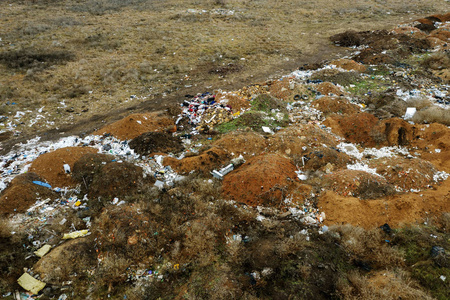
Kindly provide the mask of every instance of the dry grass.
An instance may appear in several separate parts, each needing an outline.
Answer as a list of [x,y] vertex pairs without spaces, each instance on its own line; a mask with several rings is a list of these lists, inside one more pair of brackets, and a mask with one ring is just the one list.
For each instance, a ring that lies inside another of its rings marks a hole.
[[434,122],[443,124],[449,126],[450,124],[450,110],[435,106],[432,106],[416,112],[411,120],[416,123],[434,123]]
[[[1,100],[18,103],[6,113],[14,115],[17,110],[36,110],[45,105],[46,121],[56,121],[54,125],[41,121],[36,126],[52,128],[86,119],[96,114],[126,108],[148,100],[159,100],[166,95],[181,95],[198,91],[242,85],[264,79],[275,70],[291,70],[306,62],[314,62],[343,49],[329,49],[328,36],[351,29],[386,27],[415,16],[442,11],[444,5],[437,1],[426,2],[411,1],[406,4],[391,0],[378,3],[362,0],[356,4],[350,1],[329,2],[324,0],[312,2],[298,1],[282,2],[264,1],[213,0],[193,1],[105,0],[63,1],[38,0],[34,1],[16,1],[11,5],[4,1],[0,4],[0,11],[9,17],[0,19],[0,53],[3,63],[0,67],[0,82],[6,92],[1,94]],[[26,132],[36,131],[28,126],[32,113],[22,119],[17,129]],[[59,102],[64,100],[73,108],[68,111]],[[131,94],[148,97],[128,101]],[[408,10],[408,17],[399,15]]]

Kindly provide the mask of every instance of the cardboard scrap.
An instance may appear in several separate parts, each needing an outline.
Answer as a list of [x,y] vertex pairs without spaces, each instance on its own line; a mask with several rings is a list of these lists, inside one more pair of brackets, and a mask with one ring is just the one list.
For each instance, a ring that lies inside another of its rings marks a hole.
[[36,279],[27,273],[25,273],[17,280],[20,286],[26,290],[34,294],[38,294],[46,285],[46,283]]
[[35,255],[39,257],[42,257],[50,251],[51,247],[51,245],[47,245],[47,244],[41,247],[41,248],[34,252]]
[[88,230],[78,230],[80,231],[71,232],[73,233],[68,233],[64,234],[63,238],[61,239],[74,239],[80,237],[82,237],[88,234]]

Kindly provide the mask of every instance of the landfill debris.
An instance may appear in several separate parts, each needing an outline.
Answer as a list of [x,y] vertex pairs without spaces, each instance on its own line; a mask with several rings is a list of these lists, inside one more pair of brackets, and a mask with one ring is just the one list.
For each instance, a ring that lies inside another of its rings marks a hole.
[[71,170],[70,165],[66,164],[64,164],[63,167],[66,174],[70,174],[71,172]]
[[44,182],[38,181],[33,181],[34,184],[49,188],[50,189],[53,187],[49,184]]
[[24,273],[17,281],[20,286],[33,294],[38,294],[46,285],[46,283],[36,279],[27,273]]
[[406,120],[408,120],[412,119],[414,115],[416,112],[416,108],[414,107],[408,107],[406,110],[406,112],[403,118]]
[[35,255],[39,257],[42,257],[50,251],[51,247],[52,246],[47,244],[41,247],[41,248],[34,252]]
[[216,178],[222,180],[225,175],[229,173],[233,170],[234,170],[234,166],[233,164],[229,164],[229,165],[223,168],[218,171],[216,170],[214,170],[210,173]]
[[73,239],[86,236],[87,235],[89,231],[87,230],[78,230],[80,231],[76,231],[69,233],[64,234],[62,239]]

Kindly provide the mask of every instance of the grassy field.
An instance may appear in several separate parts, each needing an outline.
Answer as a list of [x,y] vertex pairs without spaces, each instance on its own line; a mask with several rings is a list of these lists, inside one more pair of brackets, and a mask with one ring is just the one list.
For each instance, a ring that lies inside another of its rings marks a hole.
[[[198,1],[102,0],[29,0],[17,1],[10,0],[0,2],[0,115],[7,116],[1,118],[0,130],[13,133],[18,138],[50,130],[50,135],[63,130],[68,133],[89,132],[106,122],[112,121],[132,111],[161,109],[167,104],[183,98],[185,94],[190,94],[218,89],[231,89],[284,74],[303,64],[333,58],[344,51],[331,45],[328,36],[350,29],[363,30],[388,28],[402,22],[444,11],[447,7],[444,1],[350,1],[268,1],[202,0]],[[8,132],[3,139],[12,137]]]

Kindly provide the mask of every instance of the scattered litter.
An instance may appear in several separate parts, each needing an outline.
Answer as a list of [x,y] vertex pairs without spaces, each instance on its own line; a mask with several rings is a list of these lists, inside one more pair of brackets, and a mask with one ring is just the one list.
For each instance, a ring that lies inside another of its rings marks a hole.
[[70,174],[71,173],[71,169],[69,165],[68,164],[64,164],[63,167],[66,174]]
[[403,118],[406,120],[408,120],[412,119],[414,115],[416,112],[416,108],[414,107],[408,107],[406,110],[406,112]]
[[26,290],[32,293],[33,294],[38,294],[46,285],[46,283],[36,279],[27,273],[25,273],[17,280],[19,285]]
[[214,170],[210,173],[216,178],[222,180],[224,176],[230,172],[234,169],[234,165],[233,164],[229,164],[229,165],[223,168],[218,171],[216,170]]
[[39,257],[42,257],[50,251],[51,247],[52,246],[47,244],[41,247],[41,248],[34,252],[35,255]]
[[71,233],[65,233],[62,239],[73,239],[86,236],[88,234],[88,230],[78,230],[80,231],[75,231]]
[[444,281],[446,281],[446,276],[442,275],[439,277],[442,281],[446,282]]
[[263,126],[262,127],[263,132],[267,133],[274,134],[274,133],[269,127]]
[[50,189],[52,188],[50,184],[44,182],[38,181],[33,181],[34,184],[49,188]]

